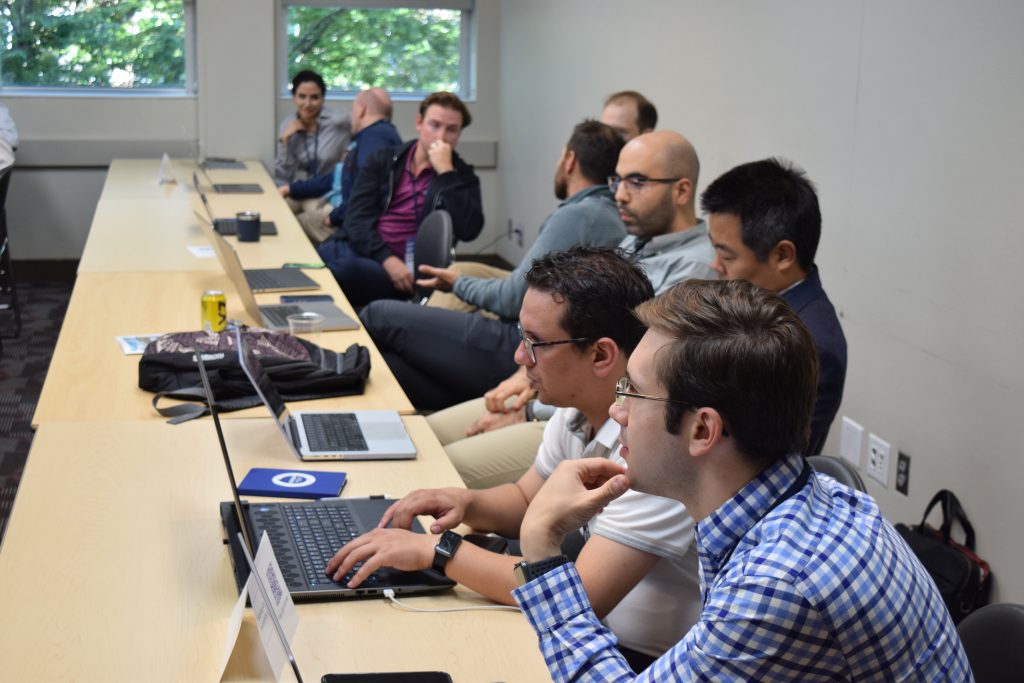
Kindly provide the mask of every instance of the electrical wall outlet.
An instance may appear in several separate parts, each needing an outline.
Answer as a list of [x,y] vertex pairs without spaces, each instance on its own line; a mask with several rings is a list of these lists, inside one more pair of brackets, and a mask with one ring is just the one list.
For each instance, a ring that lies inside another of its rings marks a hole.
[[878,482],[884,487],[888,487],[888,479],[891,451],[891,445],[883,439],[872,433],[868,437],[868,451],[867,474]]
[[896,478],[896,490],[905,495],[909,495],[910,456],[902,451],[898,451]]
[[844,416],[842,420],[840,440],[840,456],[855,467],[859,469],[861,459],[863,427],[853,420]]

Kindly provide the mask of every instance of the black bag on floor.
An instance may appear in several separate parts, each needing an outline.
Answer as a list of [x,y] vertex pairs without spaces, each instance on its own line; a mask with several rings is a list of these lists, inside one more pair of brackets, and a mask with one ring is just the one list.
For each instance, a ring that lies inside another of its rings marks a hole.
[[[226,330],[220,333],[192,332],[169,333],[147,345],[139,364],[139,388],[157,394],[153,399],[154,409],[174,424],[206,414],[205,398],[194,356],[196,350],[202,352],[219,412],[228,412],[252,407],[261,403],[239,362],[234,330]],[[298,401],[363,393],[370,369],[369,349],[355,343],[340,354],[285,333],[258,328],[241,328],[246,345],[257,357],[268,376],[285,401]],[[200,402],[204,405],[177,405],[161,408],[157,404],[163,397]]]
[[[975,536],[973,528],[956,496],[950,490],[940,490],[929,503],[920,524],[915,526],[896,523],[895,527],[932,577],[955,624],[974,610],[988,603],[991,586],[990,565],[975,554]],[[940,529],[935,529],[926,523],[929,513],[940,502],[943,517]],[[958,523],[964,531],[965,540],[962,545],[950,538],[953,522]]]

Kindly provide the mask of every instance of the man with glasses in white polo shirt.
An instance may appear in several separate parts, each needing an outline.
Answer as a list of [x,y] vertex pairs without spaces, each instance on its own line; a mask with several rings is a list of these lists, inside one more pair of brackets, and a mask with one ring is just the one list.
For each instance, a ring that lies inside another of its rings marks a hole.
[[[490,552],[462,540],[450,529],[464,522],[475,529],[515,538],[530,500],[560,461],[597,456],[618,462],[618,427],[608,416],[618,378],[625,373],[627,356],[645,331],[631,311],[654,293],[642,270],[612,249],[579,247],[537,258],[526,276],[528,288],[520,311],[519,344],[514,355],[543,401],[559,407],[549,422],[531,468],[516,482],[481,490],[455,488],[414,491],[392,506],[377,529],[345,545],[327,567],[328,574],[341,578],[358,562],[364,562],[351,587],[381,565],[403,570],[434,569],[496,601],[510,604],[515,581],[511,570],[519,558]],[[692,547],[692,520],[681,504],[646,494],[626,495],[582,526],[586,540],[576,560],[585,590],[596,610],[618,637],[618,647],[638,672],[680,638],[699,619],[698,570]],[[437,519],[426,535],[407,531],[413,516],[430,515]]]

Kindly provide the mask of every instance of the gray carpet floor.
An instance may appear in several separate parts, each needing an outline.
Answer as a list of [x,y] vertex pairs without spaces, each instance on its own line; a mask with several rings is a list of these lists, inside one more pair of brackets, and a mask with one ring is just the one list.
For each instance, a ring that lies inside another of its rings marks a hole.
[[0,539],[2,539],[14,502],[18,485],[28,457],[33,435],[30,425],[31,416],[35,410],[72,290],[71,284],[33,283],[18,283],[18,295],[22,312],[22,330],[17,338],[9,337],[14,331],[14,320],[9,312],[0,311],[0,336],[3,346],[0,350]]

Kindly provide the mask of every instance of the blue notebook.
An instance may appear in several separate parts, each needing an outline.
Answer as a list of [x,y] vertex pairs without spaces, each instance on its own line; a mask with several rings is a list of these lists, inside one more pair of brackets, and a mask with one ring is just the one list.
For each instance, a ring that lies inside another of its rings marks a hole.
[[338,496],[346,484],[347,478],[345,472],[327,472],[287,469],[251,468],[238,487],[240,495],[314,499]]

